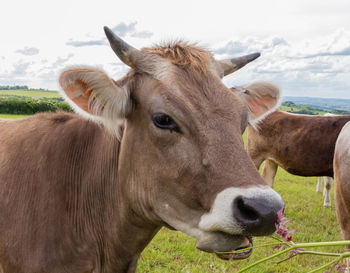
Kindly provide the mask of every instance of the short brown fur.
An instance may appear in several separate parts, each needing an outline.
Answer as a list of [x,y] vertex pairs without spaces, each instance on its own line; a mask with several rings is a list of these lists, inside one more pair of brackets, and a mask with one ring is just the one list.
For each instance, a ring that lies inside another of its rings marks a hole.
[[292,174],[303,176],[326,176],[333,177],[333,158],[335,143],[339,133],[346,122],[350,120],[350,116],[321,116],[301,115],[293,114],[277,110],[258,124],[258,129],[256,130],[249,125],[247,129],[247,150],[256,167],[259,168],[262,162],[266,159],[262,175],[272,187],[278,165]]
[[141,50],[149,53],[155,54],[171,61],[171,63],[182,68],[191,69],[189,70],[199,71],[203,73],[207,72],[209,63],[213,60],[212,54],[208,51],[191,44],[181,41],[160,45],[150,48],[145,48]]
[[[350,135],[350,123],[347,123],[343,128],[339,135],[335,145],[334,164],[335,197],[335,204],[338,222],[341,230],[343,240],[350,240],[350,141],[349,143]],[[350,245],[345,246],[348,252],[350,249]],[[347,265],[350,265],[348,257],[347,261]]]

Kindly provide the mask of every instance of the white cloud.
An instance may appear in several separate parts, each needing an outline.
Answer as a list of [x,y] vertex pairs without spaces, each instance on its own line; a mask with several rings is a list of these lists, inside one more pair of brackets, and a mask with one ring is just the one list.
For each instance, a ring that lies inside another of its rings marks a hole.
[[58,57],[56,61],[52,64],[52,67],[55,68],[62,65],[63,64],[64,64],[75,55],[71,53],[72,54],[70,54],[66,57]]
[[138,22],[133,22],[129,24],[127,24],[123,22],[119,23],[119,24],[112,28],[112,31],[116,33],[118,36],[125,37],[127,34],[135,32],[135,27],[137,23]]
[[102,40],[96,40],[80,41],[76,41],[70,40],[65,44],[67,45],[75,47],[93,46],[107,45],[106,41]]
[[[340,30],[328,36],[323,36],[320,40],[310,39],[306,39],[296,42],[292,42],[286,41],[283,37],[265,38],[264,39],[250,38],[230,41],[215,51],[226,56],[230,54],[234,55],[250,53],[254,51],[261,51],[262,57],[251,63],[237,75],[243,75],[236,80],[234,75],[225,80],[228,86],[239,85],[252,80],[265,80],[277,83],[281,88],[284,94],[290,96],[339,97],[350,97],[350,53],[350,32]],[[236,45],[237,51],[233,45]]]
[[152,32],[145,30],[141,31],[137,31],[136,28],[137,23],[136,21],[128,24],[127,24],[123,22],[120,23],[111,29],[114,32],[119,36],[121,37],[125,37],[128,35],[132,36],[130,37],[141,38],[150,38],[153,34]]
[[138,31],[133,33],[132,32],[131,37],[142,38],[149,38],[153,36],[153,33],[149,31]]
[[8,70],[0,72],[0,85],[12,85],[27,84],[28,81],[27,81],[26,77],[29,73],[30,68],[33,63],[31,62],[25,62],[21,60],[16,63],[15,62],[10,70]]
[[27,56],[31,56],[39,54],[39,49],[34,47],[25,47],[25,48],[17,50],[16,49],[16,53],[19,53]]
[[27,72],[30,65],[30,62],[22,62],[22,61],[20,62],[16,64],[15,63],[14,69],[11,74],[13,76],[22,76],[26,75]]
[[[128,36],[141,39],[149,38],[154,35],[153,34],[152,32],[146,30],[140,31],[136,30],[137,21],[128,24],[123,22],[122,22],[112,28],[112,31],[119,36],[122,37]],[[76,40],[70,39],[66,43],[66,45],[75,47],[79,47],[98,46],[109,45],[105,37],[103,36],[102,38],[98,39],[80,40]],[[84,35],[90,38],[94,38],[92,34],[90,33],[86,33],[88,34]]]

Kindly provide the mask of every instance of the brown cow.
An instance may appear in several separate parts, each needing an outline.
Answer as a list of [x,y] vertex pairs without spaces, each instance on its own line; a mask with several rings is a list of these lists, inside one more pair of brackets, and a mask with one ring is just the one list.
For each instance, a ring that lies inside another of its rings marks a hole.
[[[348,122],[343,128],[340,133],[336,142],[335,148],[334,159],[334,170],[335,192],[335,204],[338,221],[341,231],[343,240],[350,240],[350,122]],[[350,245],[347,245],[347,250],[350,251]],[[347,259],[347,265],[350,266],[349,259]],[[350,272],[349,267],[346,272]]]
[[[346,122],[350,120],[350,116],[317,116],[294,114],[278,110],[272,113],[255,127],[247,126],[247,150],[257,169],[265,159],[262,175],[269,185],[273,186],[275,175],[279,165],[288,172],[295,175],[304,176],[326,176],[333,177],[333,158],[335,143],[339,133]],[[325,206],[330,206],[330,199],[329,192],[331,185],[331,179],[330,182],[326,183],[326,188],[328,192],[325,196]]]
[[[182,42],[138,51],[104,28],[113,49],[122,61],[133,68],[125,77],[115,82],[102,71],[91,68],[73,68],[61,73],[60,83],[70,104],[86,118],[67,113],[41,114],[17,121],[0,123],[0,272],[13,273],[88,273],[135,272],[138,258],[141,252],[162,226],[179,230],[197,239],[196,247],[206,252],[223,252],[250,245],[250,236],[263,236],[274,232],[277,213],[284,206],[280,196],[266,185],[244,149],[241,136],[249,120],[253,121],[278,102],[279,92],[275,87],[259,89],[259,84],[251,94],[234,95],[221,81],[221,77],[236,70],[257,56],[240,57],[231,61],[216,61],[208,51]],[[238,258],[248,257],[251,251],[246,250]],[[219,255],[223,258],[229,258],[233,255]]]

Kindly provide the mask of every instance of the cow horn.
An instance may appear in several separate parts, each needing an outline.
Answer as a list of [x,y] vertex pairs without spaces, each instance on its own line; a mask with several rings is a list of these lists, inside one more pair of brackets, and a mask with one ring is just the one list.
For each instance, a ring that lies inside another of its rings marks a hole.
[[106,26],[105,25],[104,30],[106,35],[109,41],[111,47],[116,54],[120,59],[124,63],[132,68],[136,68],[139,58],[140,55],[141,57],[141,52],[125,42],[115,34],[112,32],[113,31]]
[[218,61],[218,62],[223,70],[224,72],[224,76],[228,75],[236,71],[244,66],[250,62],[254,60],[260,56],[260,53],[254,53],[252,54],[251,54],[243,56],[230,59],[227,59]]

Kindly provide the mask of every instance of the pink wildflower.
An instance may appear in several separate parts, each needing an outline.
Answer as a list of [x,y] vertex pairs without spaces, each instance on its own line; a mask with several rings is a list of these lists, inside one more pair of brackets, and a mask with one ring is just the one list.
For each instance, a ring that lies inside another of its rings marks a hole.
[[[348,267],[347,265],[343,264],[342,265],[339,261],[337,262],[332,266],[331,270],[334,269],[336,269],[337,272],[346,272],[346,270]],[[324,272],[326,273],[330,273],[330,271],[326,271],[328,272]]]
[[282,208],[277,214],[278,218],[277,220],[277,224],[275,224],[276,228],[276,232],[282,237],[283,241],[288,242],[292,242],[292,236],[290,235],[294,234],[294,230],[289,231],[287,227],[288,223],[289,225],[290,220],[286,220],[286,218],[283,214],[284,208]]
[[[284,208],[283,208],[278,212],[277,216],[278,214],[277,224],[275,224],[276,228],[276,233],[280,235],[281,236],[283,241],[293,243],[292,239],[292,235],[296,231],[292,230],[288,230],[287,226],[291,220],[287,220],[285,216],[283,214]],[[298,251],[302,251],[305,249],[299,248],[290,251],[289,258],[293,258],[294,256],[298,255]],[[287,248],[287,245],[283,244],[278,244],[273,247],[273,250],[282,248],[283,249]]]
[[278,245],[273,246],[273,250],[278,249],[280,249],[282,246],[282,244],[276,244]]

